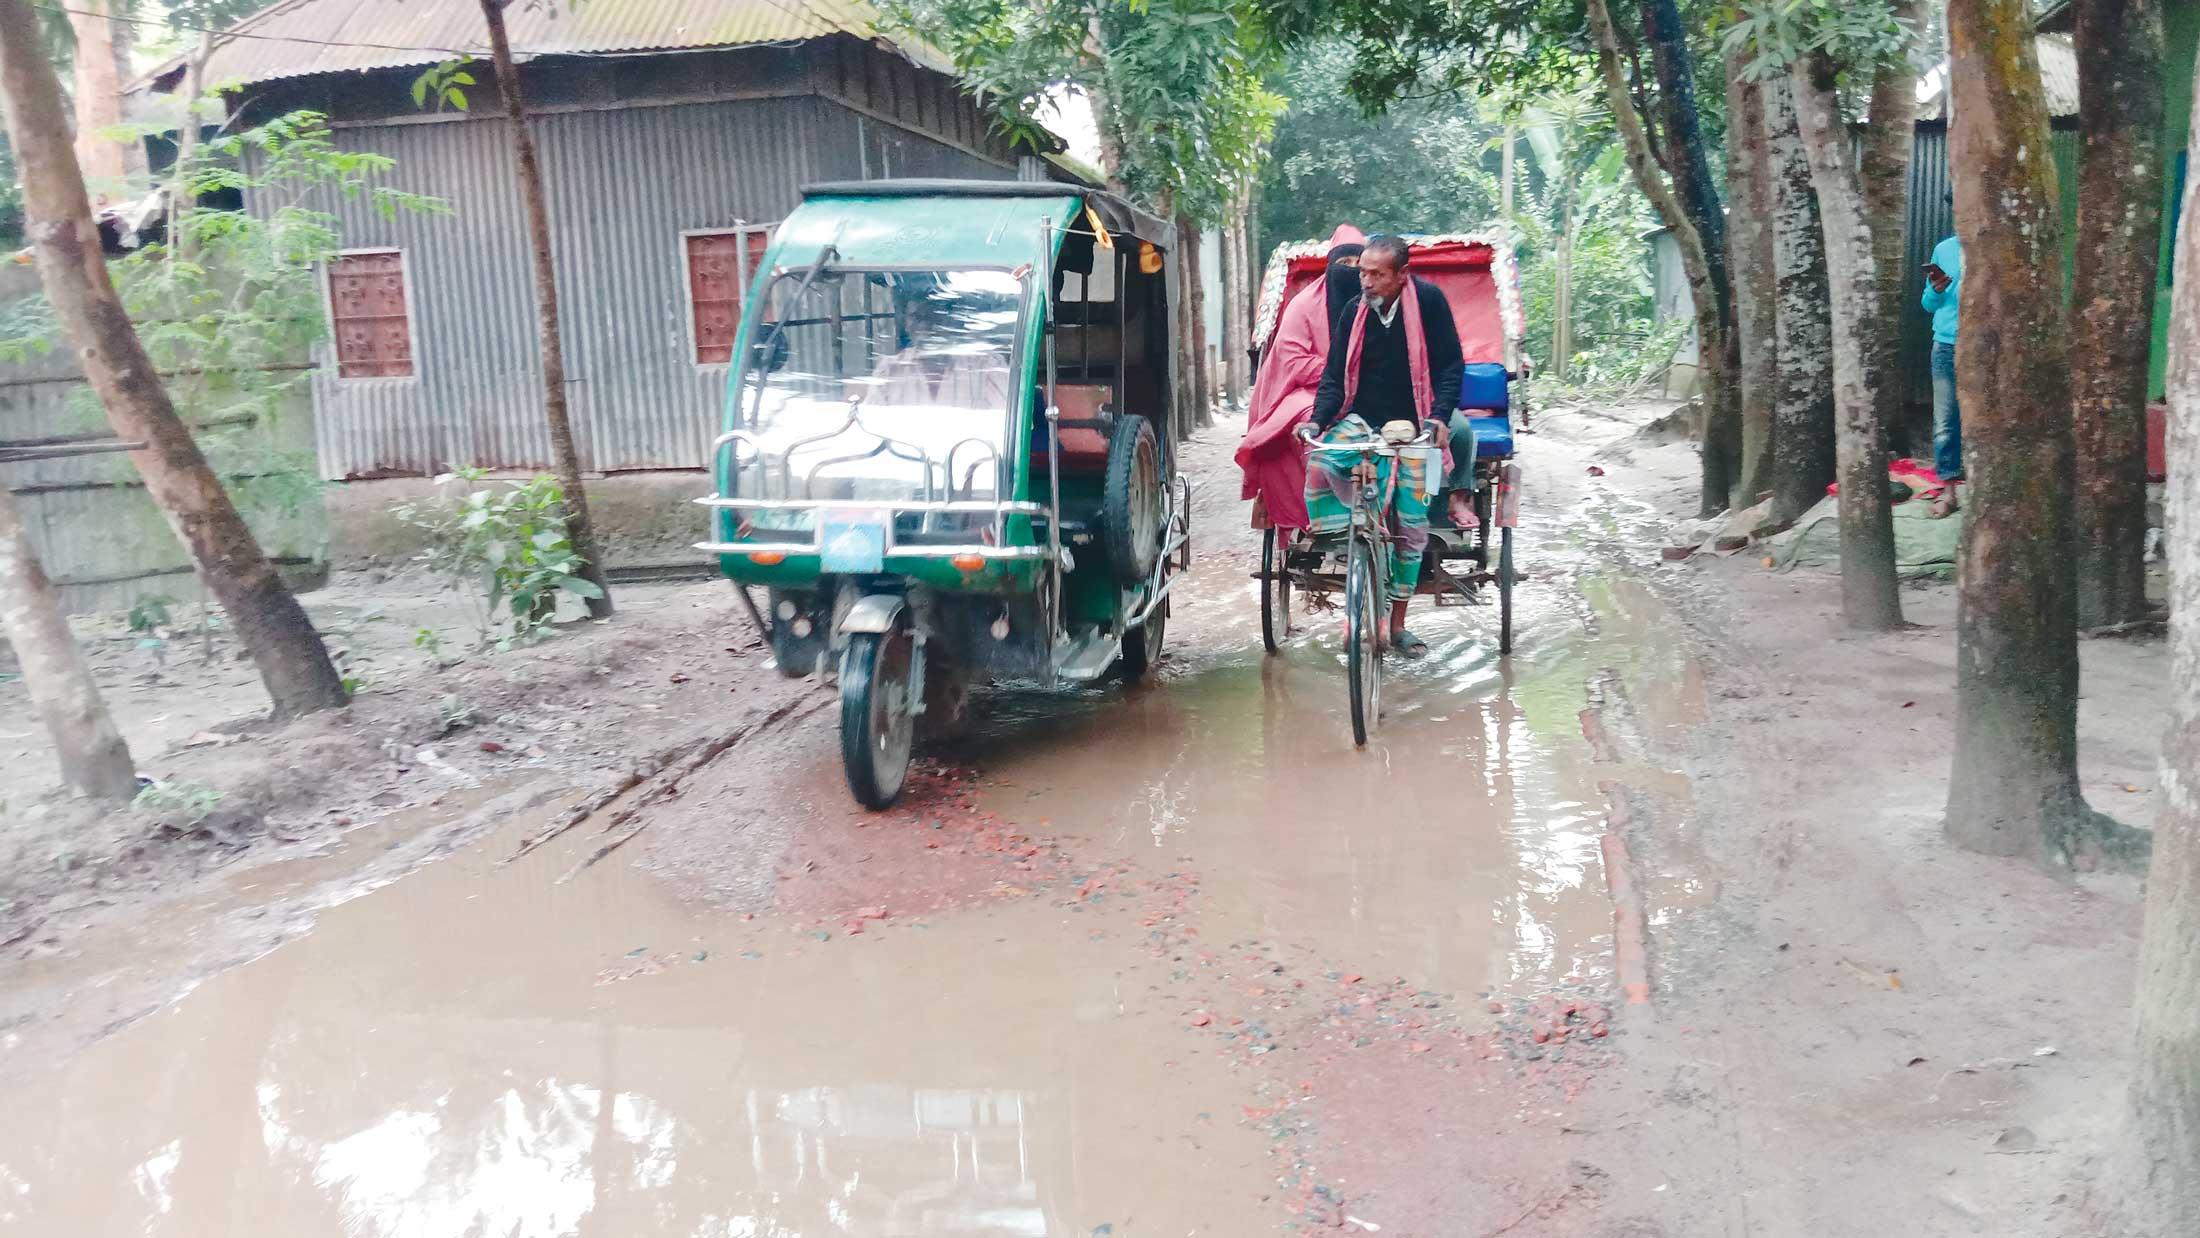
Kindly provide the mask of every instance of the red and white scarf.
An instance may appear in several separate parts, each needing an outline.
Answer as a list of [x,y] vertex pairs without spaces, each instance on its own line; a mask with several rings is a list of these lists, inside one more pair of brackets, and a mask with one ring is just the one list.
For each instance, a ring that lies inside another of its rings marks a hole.
[[[1409,275],[1399,295],[1404,322],[1408,361],[1417,417],[1424,420],[1430,417],[1433,406],[1433,388],[1417,288]],[[1348,341],[1344,385],[1344,409],[1353,410],[1359,382],[1366,324],[1371,308],[1364,295],[1359,303]]]

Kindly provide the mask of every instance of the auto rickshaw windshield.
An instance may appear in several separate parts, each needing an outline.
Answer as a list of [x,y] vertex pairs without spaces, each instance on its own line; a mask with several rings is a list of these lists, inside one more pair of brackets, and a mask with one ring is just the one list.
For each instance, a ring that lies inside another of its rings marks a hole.
[[872,270],[826,266],[783,270],[772,278],[737,392],[740,422],[757,447],[740,458],[736,489],[746,497],[822,501],[992,500],[1010,484],[1006,449],[1018,385],[1019,337],[1028,290],[1020,273],[982,269]]

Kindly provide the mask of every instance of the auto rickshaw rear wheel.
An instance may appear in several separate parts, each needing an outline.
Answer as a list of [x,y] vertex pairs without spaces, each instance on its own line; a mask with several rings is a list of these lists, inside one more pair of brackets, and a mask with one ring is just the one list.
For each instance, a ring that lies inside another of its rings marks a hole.
[[1120,665],[1122,678],[1128,682],[1139,682],[1161,657],[1170,601],[1165,597],[1139,626],[1126,632],[1122,647]]
[[1164,535],[1165,501],[1160,445],[1150,422],[1144,417],[1128,414],[1117,421],[1111,433],[1105,475],[1100,526],[1101,545],[1118,582],[1129,587],[1149,580],[1153,571]]

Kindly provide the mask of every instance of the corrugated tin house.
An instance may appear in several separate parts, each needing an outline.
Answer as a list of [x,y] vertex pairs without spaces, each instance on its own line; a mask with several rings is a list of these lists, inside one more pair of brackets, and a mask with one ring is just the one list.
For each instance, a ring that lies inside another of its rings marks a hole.
[[[808,182],[898,176],[1016,178],[1019,163],[934,54],[878,37],[873,10],[858,0],[590,0],[584,4],[512,5],[507,20],[548,183],[574,427],[588,472],[702,467],[714,428],[742,299],[767,235]],[[284,0],[236,24],[211,56],[205,80],[244,82],[236,104],[248,122],[306,107],[328,114],[344,147],[391,156],[395,186],[448,199],[454,214],[384,217],[351,200],[330,199],[349,252],[326,273],[333,339],[313,388],[320,471],[330,479],[433,473],[461,465],[541,469],[552,462],[543,422],[530,264],[508,125],[486,59],[486,37],[476,0]],[[421,109],[411,85],[431,65],[476,55],[469,111]],[[184,72],[178,63],[154,76],[155,89],[175,89]]]

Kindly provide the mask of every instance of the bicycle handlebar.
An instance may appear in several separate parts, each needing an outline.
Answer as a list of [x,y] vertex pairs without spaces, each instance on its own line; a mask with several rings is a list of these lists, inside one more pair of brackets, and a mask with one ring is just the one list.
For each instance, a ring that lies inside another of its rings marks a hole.
[[1424,420],[1414,439],[1404,443],[1394,444],[1379,440],[1365,443],[1343,444],[1323,443],[1319,438],[1319,432],[1309,423],[1302,423],[1296,433],[1298,438],[1312,450],[1351,453],[1376,456],[1396,457],[1407,448],[1431,448],[1435,446],[1431,421]]

